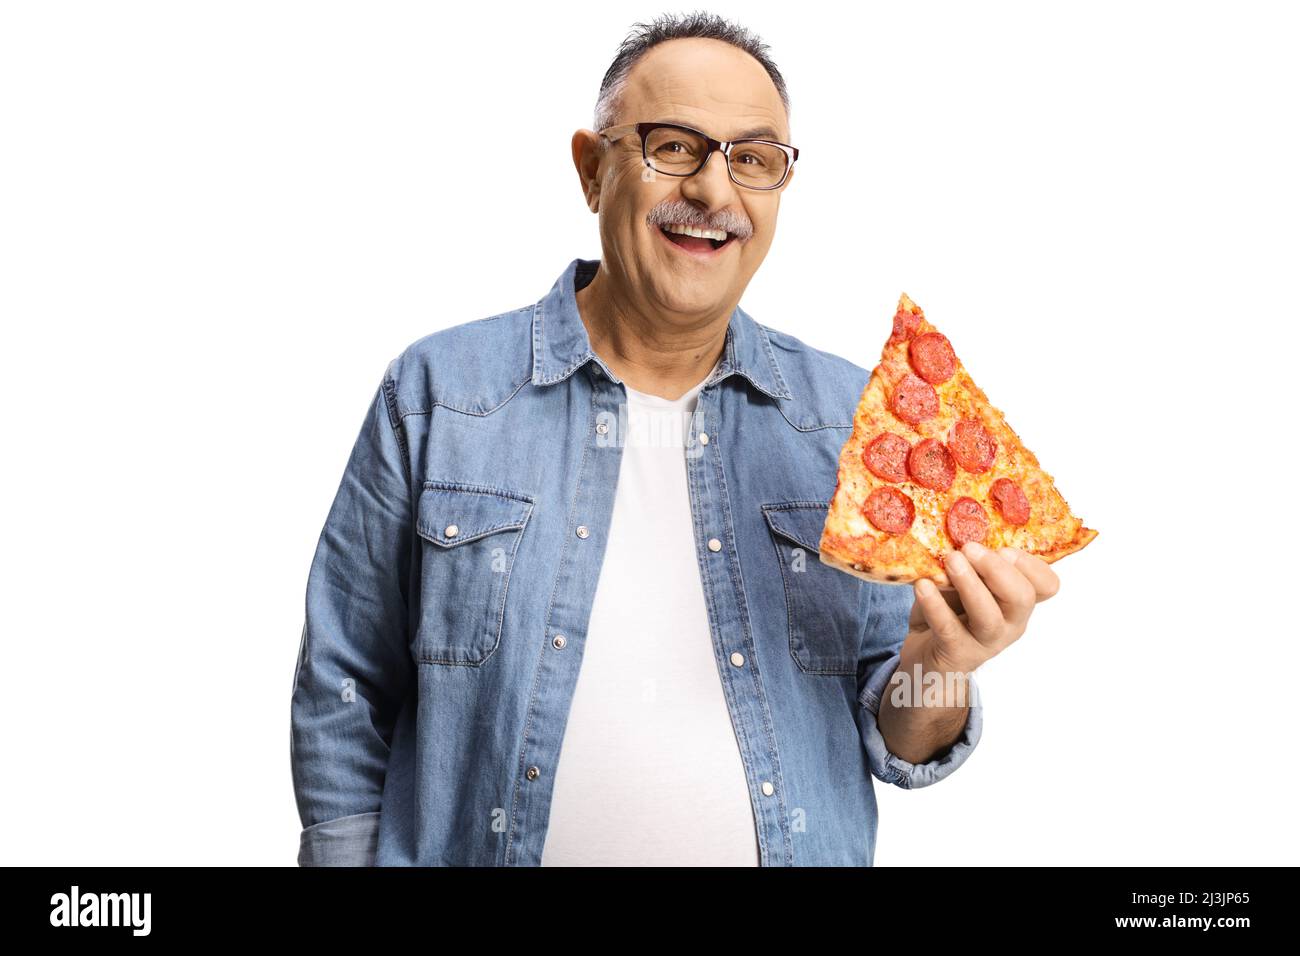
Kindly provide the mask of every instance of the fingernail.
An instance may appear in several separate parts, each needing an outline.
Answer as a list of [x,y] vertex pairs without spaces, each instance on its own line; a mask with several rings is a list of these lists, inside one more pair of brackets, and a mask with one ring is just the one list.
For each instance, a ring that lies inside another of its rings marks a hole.
[[1010,563],[1014,564],[1018,557],[1018,553],[1015,548],[1006,547],[999,549],[999,554]]
[[968,555],[972,560],[978,560],[986,553],[987,549],[976,541],[971,541],[966,544],[964,549]]
[[970,565],[966,557],[959,551],[952,551],[946,556],[945,564],[950,574],[963,574],[969,569]]
[[917,587],[920,594],[925,597],[931,597],[935,592],[936,586],[929,578],[922,578],[918,580]]

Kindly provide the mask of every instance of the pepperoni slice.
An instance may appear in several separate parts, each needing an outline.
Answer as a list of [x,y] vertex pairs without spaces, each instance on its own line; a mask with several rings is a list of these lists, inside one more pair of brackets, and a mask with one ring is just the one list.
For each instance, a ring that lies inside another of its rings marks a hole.
[[909,442],[901,436],[890,432],[882,432],[865,447],[863,453],[864,464],[873,474],[887,481],[900,482],[907,479],[907,459],[910,448]]
[[870,522],[880,530],[891,533],[899,533],[907,531],[911,527],[914,517],[914,504],[902,491],[892,487],[879,487],[872,491],[863,505],[863,512]]
[[892,333],[886,344],[891,345],[910,338],[919,326],[920,317],[901,309],[894,316]]
[[988,531],[988,519],[983,507],[972,498],[964,496],[956,499],[948,511],[945,524],[948,535],[959,549],[969,541],[982,542]]
[[949,447],[958,464],[969,472],[980,473],[988,470],[993,463],[997,448],[997,441],[977,419],[963,418],[954,423],[949,435]]
[[956,472],[956,465],[949,451],[941,441],[931,438],[922,441],[913,446],[907,458],[907,469],[915,482],[925,487],[944,492],[953,484]]
[[932,384],[940,384],[952,377],[956,368],[956,357],[951,345],[945,336],[937,332],[928,332],[912,339],[909,345],[909,359],[912,367],[920,377]]
[[1026,496],[1018,484],[1010,479],[1003,477],[994,481],[990,489],[990,495],[997,509],[1008,523],[1015,525],[1024,525],[1030,518],[1030,506]]
[[916,424],[934,417],[939,412],[939,399],[934,387],[915,375],[909,373],[903,377],[894,390],[891,401],[891,409],[899,419],[910,424]]

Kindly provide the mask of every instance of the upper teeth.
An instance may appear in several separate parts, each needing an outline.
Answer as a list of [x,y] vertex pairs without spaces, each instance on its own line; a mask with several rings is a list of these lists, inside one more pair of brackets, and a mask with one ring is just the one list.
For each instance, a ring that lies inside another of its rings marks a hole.
[[674,224],[668,224],[663,227],[664,230],[669,232],[696,237],[714,239],[720,241],[725,241],[728,235],[725,231],[701,229],[689,226]]

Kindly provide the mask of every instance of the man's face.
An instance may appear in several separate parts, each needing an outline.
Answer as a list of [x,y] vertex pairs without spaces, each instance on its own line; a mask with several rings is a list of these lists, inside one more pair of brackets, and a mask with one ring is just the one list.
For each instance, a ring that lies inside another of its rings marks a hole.
[[[729,178],[724,156],[716,151],[694,176],[681,177],[659,174],[643,165],[639,135],[631,133],[589,157],[599,155],[599,165],[587,186],[589,206],[598,210],[604,265],[641,298],[641,306],[668,315],[707,317],[730,312],[767,253],[774,235],[780,196],[784,188],[762,191],[738,185]],[[680,123],[725,141],[744,135],[790,143],[789,128],[781,97],[763,67],[746,53],[721,41],[691,38],[668,41],[650,50],[630,72],[617,125],[651,121]],[[680,222],[700,228],[718,228],[738,235],[718,251],[697,254],[668,240],[661,225]],[[590,141],[590,132],[575,135],[575,158],[579,157],[578,143]],[[757,129],[770,129],[771,135],[751,135]]]

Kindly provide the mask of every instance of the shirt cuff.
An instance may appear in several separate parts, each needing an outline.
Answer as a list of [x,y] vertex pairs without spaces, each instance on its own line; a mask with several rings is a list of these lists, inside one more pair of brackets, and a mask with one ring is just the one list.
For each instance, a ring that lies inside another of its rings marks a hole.
[[355,814],[321,822],[302,830],[297,863],[302,866],[373,866],[376,853],[380,812],[375,811]]
[[966,761],[982,735],[982,708],[973,675],[968,676],[967,701],[969,705],[967,721],[962,735],[942,757],[920,764],[910,762],[889,751],[879,729],[877,720],[880,703],[901,658],[901,650],[878,666],[868,679],[859,699],[862,714],[861,733],[872,774],[882,781],[906,789],[914,789],[930,785],[944,779]]

